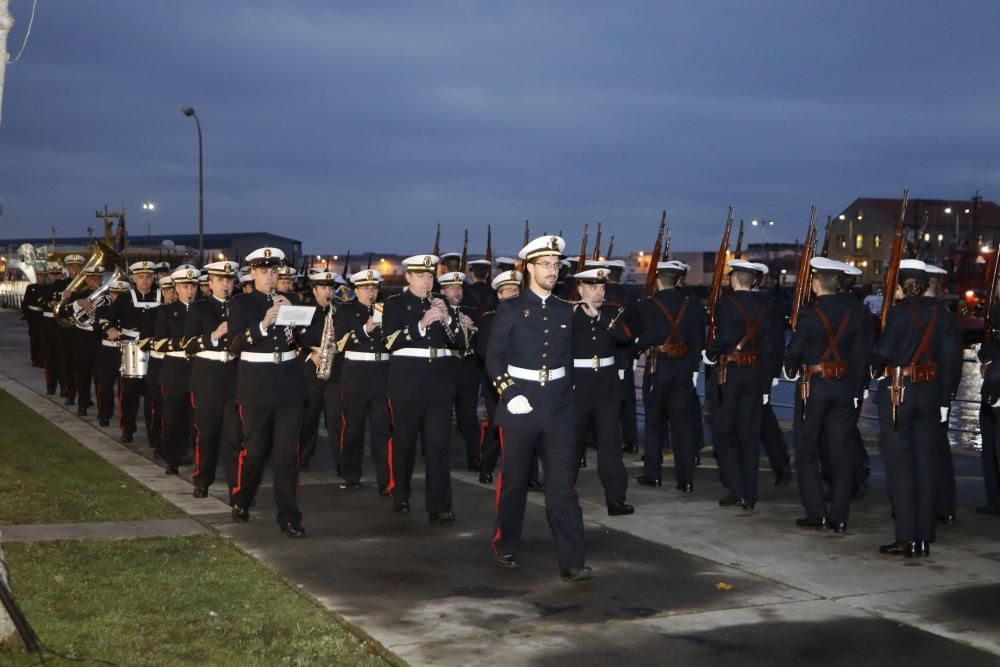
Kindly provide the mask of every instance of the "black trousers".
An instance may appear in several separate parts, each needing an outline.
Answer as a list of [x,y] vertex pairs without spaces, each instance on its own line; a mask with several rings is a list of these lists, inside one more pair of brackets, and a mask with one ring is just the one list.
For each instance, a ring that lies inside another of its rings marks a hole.
[[480,430],[478,420],[478,410],[480,387],[478,383],[474,385],[469,384],[459,385],[456,391],[454,402],[454,409],[457,427],[465,447],[466,460],[470,467],[474,465],[479,465],[480,457]]
[[76,327],[58,327],[59,349],[59,361],[61,376],[65,379],[64,392],[67,402],[75,401],[77,393],[77,379],[74,349],[74,342],[76,331]]
[[357,482],[361,480],[366,430],[370,432],[370,447],[372,462],[379,488],[389,488],[389,467],[388,454],[392,431],[388,400],[385,396],[373,396],[346,392],[341,395],[343,414],[343,429],[341,435],[340,474],[347,482]]
[[302,419],[302,429],[299,439],[299,462],[307,465],[315,453],[318,441],[318,432],[321,415],[323,415],[335,466],[339,471],[342,443],[343,417],[339,385],[331,380],[322,380],[316,377],[314,364],[304,363],[304,380],[306,388],[306,396]]
[[121,353],[117,347],[110,347],[99,343],[95,368],[96,398],[99,418],[110,421],[115,411],[115,386],[118,381],[121,361]]
[[630,447],[638,445],[637,409],[633,361],[630,362],[624,372],[624,377],[622,381],[623,393],[620,405],[620,426],[623,445]]
[[411,494],[411,484],[415,461],[417,439],[419,434],[425,458],[425,507],[428,514],[452,511],[452,494],[450,474],[449,443],[451,432],[451,414],[453,396],[435,396],[421,399],[392,398],[389,402],[391,413],[393,436],[389,446],[390,472],[389,491],[395,505],[409,501]]
[[935,460],[934,469],[936,474],[935,485],[936,492],[935,501],[935,512],[937,516],[955,515],[957,503],[957,494],[954,464],[948,434],[948,423],[941,423],[935,444]]
[[43,347],[46,385],[47,393],[52,394],[58,389],[64,395],[67,384],[64,375],[64,370],[61,364],[59,325],[55,323],[54,318],[43,318],[42,325]]
[[75,385],[77,393],[77,403],[79,407],[86,408],[93,404],[91,397],[91,386],[93,382],[97,355],[97,347],[99,343],[92,332],[74,329],[72,337],[75,379]]
[[229,490],[237,485],[236,474],[236,463],[241,449],[242,435],[239,410],[234,398],[210,391],[200,392],[196,389],[191,395],[191,405],[193,412],[195,434],[194,441],[194,467],[192,478],[194,485],[199,488],[206,489],[215,481],[218,463],[221,458],[223,471]]
[[895,536],[898,541],[924,540],[933,541],[935,533],[935,475],[934,470],[936,441],[940,432],[940,416],[936,388],[931,384],[906,384],[903,403],[899,408],[895,427],[892,422],[887,380],[879,388],[878,401],[880,424],[880,442],[886,464],[889,490],[895,516]]
[[240,412],[243,442],[237,461],[236,483],[232,490],[232,505],[248,509],[253,502],[260,485],[265,466],[269,458],[272,467],[274,500],[277,510],[278,525],[299,524],[302,518],[297,502],[299,465],[298,440],[301,431],[302,417],[302,405],[297,403],[268,403],[270,404],[240,405]]
[[981,402],[979,418],[982,438],[982,446],[981,461],[983,469],[987,506],[1000,507],[1000,462],[997,455],[997,437],[1000,432],[997,427],[998,415],[998,409],[993,408],[985,400]]
[[[644,398],[645,416],[644,451],[643,456],[643,476],[650,479],[662,480],[662,449],[666,433],[669,428],[670,441],[674,454],[676,480],[678,484],[694,483],[694,458],[698,448],[697,434],[692,427],[695,421],[701,422],[700,408],[689,372],[669,373],[662,371],[649,375],[646,394]],[[693,415],[692,408],[699,408]]]
[[175,468],[179,466],[182,458],[187,452],[191,445],[191,431],[192,411],[189,394],[186,387],[174,387],[164,386],[160,403],[162,407],[162,418],[163,430],[158,450],[168,467]]
[[586,447],[588,434],[592,427],[597,443],[598,475],[604,489],[605,501],[608,506],[625,501],[628,480],[623,460],[622,444],[620,438],[619,407],[612,403],[591,400],[577,403],[576,434],[577,458],[582,458]]
[[583,567],[585,559],[583,520],[575,485],[579,461],[574,432],[561,424],[552,424],[547,428],[514,429],[506,428],[501,429],[502,470],[497,482],[497,518],[492,545],[494,553],[498,555],[516,554],[520,546],[526,503],[527,488],[534,456],[538,453],[544,462],[546,515],[549,527],[556,541],[559,567],[563,569]]
[[[851,428],[854,422],[853,397],[842,397],[818,387],[819,380],[814,378],[810,396],[805,405],[805,419],[796,413],[794,425],[794,438],[796,469],[800,497],[808,517],[812,519],[826,518],[834,524],[847,523],[853,482],[853,442],[851,438]],[[824,495],[821,462],[824,458],[824,447],[831,483],[830,503],[828,508]]]
[[41,315],[35,311],[29,311],[32,313],[27,316],[26,320],[28,328],[30,357],[33,366],[44,366],[44,357],[41,327]]
[[752,505],[756,503],[758,495],[758,477],[763,399],[763,395],[756,369],[752,367],[740,368],[730,364],[725,385],[713,387],[713,440],[724,483],[732,494]]
[[762,407],[762,443],[772,471],[776,472],[783,469],[789,469],[791,465],[788,450],[783,433],[779,424],[772,405],[769,403]]
[[160,431],[154,424],[154,392],[157,394],[155,402],[159,403],[159,390],[148,377],[140,378],[132,378],[120,377],[120,421],[123,434],[133,435],[137,428],[137,415],[141,398],[142,400],[145,425],[150,445],[154,447],[158,446],[160,441]]
[[482,472],[493,473],[500,458],[500,439],[499,428],[495,423],[495,418],[498,402],[496,395],[489,386],[483,386],[483,396],[487,414],[487,420],[481,425],[479,458]]

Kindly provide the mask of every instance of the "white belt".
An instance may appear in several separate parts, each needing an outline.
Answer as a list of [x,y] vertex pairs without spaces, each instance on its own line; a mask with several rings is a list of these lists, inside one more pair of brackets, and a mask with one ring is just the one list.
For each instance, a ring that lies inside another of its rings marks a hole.
[[170,352],[162,353],[169,357],[187,359],[187,353],[182,351],[172,351]]
[[42,310],[42,308],[38,306],[29,306],[27,307],[29,310],[41,312]]
[[391,356],[420,357],[418,358],[434,359],[440,357],[446,357],[453,356],[454,352],[450,349],[446,348],[417,348],[407,347],[392,352]]
[[116,341],[111,341],[106,339],[102,339],[101,344],[108,347],[118,348],[120,347],[119,343]]
[[44,311],[43,312],[43,316],[47,318],[54,318],[55,316],[53,312],[46,310]]
[[566,369],[562,367],[551,369],[542,368],[537,370],[508,365],[507,370],[508,374],[513,378],[538,382],[543,384],[548,381],[555,380],[562,378],[566,375]]
[[241,352],[240,357],[241,361],[257,363],[269,362],[272,363],[279,363],[293,360],[297,358],[297,351],[290,351],[269,353],[251,352]]
[[155,359],[160,359],[161,361],[164,357],[164,353],[156,351],[150,351],[150,356]]
[[196,357],[225,363],[234,359],[233,355],[224,350],[222,351],[200,351],[196,353]]
[[120,332],[125,336],[135,339],[139,338],[139,331],[135,330],[127,329],[121,329]]
[[372,362],[388,361],[390,357],[389,353],[372,353],[352,351],[344,351],[344,360]]
[[615,358],[612,356],[600,358],[596,356],[589,358],[574,358],[573,362],[574,368],[589,368],[596,371],[602,368],[610,366],[615,363]]

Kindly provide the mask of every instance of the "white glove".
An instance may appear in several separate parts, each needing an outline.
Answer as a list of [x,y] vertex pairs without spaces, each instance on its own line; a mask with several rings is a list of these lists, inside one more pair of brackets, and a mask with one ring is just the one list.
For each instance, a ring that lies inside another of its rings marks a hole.
[[710,361],[706,355],[706,351],[702,349],[701,355],[703,363],[707,366],[712,366],[716,364],[717,362]]
[[624,369],[620,369],[616,372],[618,372],[618,376],[620,381],[624,379],[625,373]]
[[870,390],[866,389],[863,391],[862,398],[866,400],[869,398],[869,391]]
[[949,408],[945,407],[940,407],[940,423],[948,423],[948,418]]
[[697,388],[697,385],[699,373],[695,371],[692,375],[692,382],[694,387]]
[[763,405],[767,405],[769,402],[769,394],[763,394]]
[[793,377],[789,377],[787,373],[787,370],[783,368],[782,370],[782,374],[785,378],[786,380],[791,381],[797,381],[799,378],[799,373],[796,373]]
[[507,404],[508,411],[512,414],[525,414],[530,413],[533,409],[526,397],[519,395],[509,401]]
[[778,386],[780,381],[779,378],[773,378],[771,384],[772,387],[774,387]]
[[998,398],[998,399],[995,403],[991,404],[992,409],[993,408],[1000,407],[1000,398]]
[[857,409],[859,404],[859,399],[855,397],[854,399],[853,397],[853,404],[855,409]]

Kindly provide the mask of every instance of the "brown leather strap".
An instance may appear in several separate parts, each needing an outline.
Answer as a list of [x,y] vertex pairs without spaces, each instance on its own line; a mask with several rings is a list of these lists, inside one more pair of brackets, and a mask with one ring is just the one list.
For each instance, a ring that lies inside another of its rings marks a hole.
[[686,313],[687,308],[691,297],[685,297],[684,301],[675,319],[664,305],[657,299],[653,296],[652,301],[660,310],[667,321],[669,327],[669,331],[667,336],[662,345],[671,344],[676,336],[680,344],[684,343],[683,337],[680,331],[680,326]]
[[832,355],[833,359],[838,362],[842,360],[837,344],[844,334],[846,330],[850,317],[850,309],[847,310],[838,328],[836,333],[834,333],[830,322],[827,316],[817,303],[814,307],[814,309],[826,332],[829,342],[828,346],[820,359],[820,363],[828,361]]
[[757,348],[756,334],[762,325],[766,315],[769,311],[770,305],[762,309],[756,321],[751,324],[749,316],[746,311],[738,302],[734,297],[730,296],[729,299],[736,309],[744,323],[747,332],[737,344],[733,351],[740,352],[745,345],[750,344],[751,350],[756,354]]
[[920,342],[910,362],[911,366],[917,365],[921,358],[924,357],[927,363],[934,363],[934,359],[930,356],[929,349],[932,336],[935,328],[938,311],[936,307],[931,309],[931,315],[925,329],[918,314],[911,304],[905,304],[906,309],[914,320],[919,330],[923,327],[923,334]]

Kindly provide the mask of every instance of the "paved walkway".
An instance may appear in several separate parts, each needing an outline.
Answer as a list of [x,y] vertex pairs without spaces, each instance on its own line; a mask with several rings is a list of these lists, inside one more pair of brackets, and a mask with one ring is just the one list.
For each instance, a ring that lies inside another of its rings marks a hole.
[[[560,582],[540,496],[532,493],[526,519],[522,570],[506,571],[492,564],[489,549],[495,491],[464,471],[453,473],[457,523],[449,527],[430,526],[420,508],[424,483],[417,472],[413,515],[395,515],[370,482],[357,492],[338,489],[325,448],[303,480],[300,493],[309,539],[294,541],[279,536],[269,492],[260,493],[250,524],[231,524],[221,499],[193,500],[186,478],[165,478],[139,436],[129,449],[115,441],[115,429],[96,429],[91,418],[80,420],[42,392],[41,373],[26,362],[25,331],[15,331],[9,316],[0,315],[0,385],[138,480],[228,537],[412,664],[462,665],[498,660],[506,664],[739,664],[743,665],[820,664],[995,665],[1000,663],[1000,521],[974,514],[970,508],[983,500],[977,460],[959,457],[960,518],[957,526],[941,528],[930,558],[908,561],[878,556],[877,545],[891,539],[892,529],[878,457],[867,497],[853,504],[849,535],[796,530],[792,521],[801,514],[795,486],[773,487],[769,472],[761,475],[762,497],[754,513],[717,507],[722,490],[708,461],[699,471],[694,495],[682,496],[672,490],[630,486],[629,498],[638,508],[633,517],[607,517],[594,467],[581,471],[579,489],[586,520],[588,559],[597,576],[590,583],[571,586]],[[454,469],[462,458],[456,440]]]
[[58,540],[106,539],[122,539],[189,536],[210,532],[205,525],[192,519],[175,519],[169,520],[51,524],[25,524],[4,526],[0,527],[0,538],[5,542],[38,542]]

